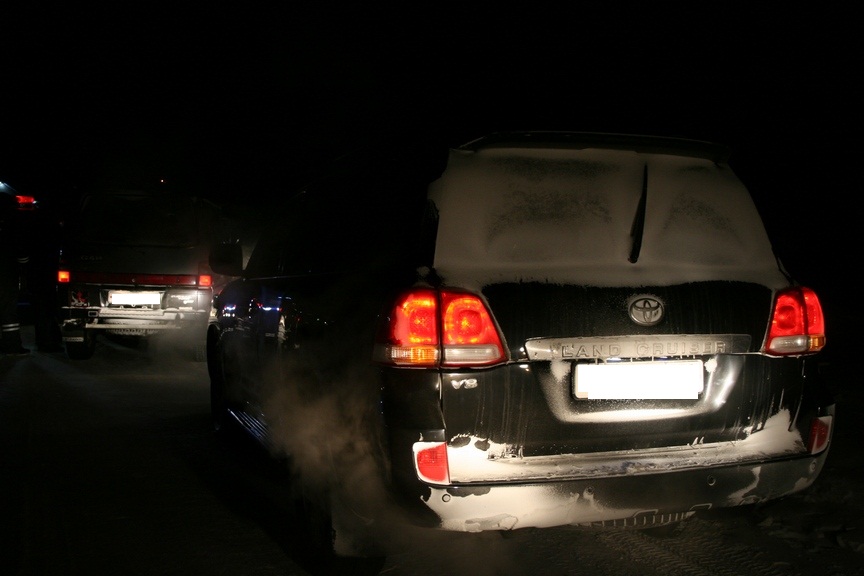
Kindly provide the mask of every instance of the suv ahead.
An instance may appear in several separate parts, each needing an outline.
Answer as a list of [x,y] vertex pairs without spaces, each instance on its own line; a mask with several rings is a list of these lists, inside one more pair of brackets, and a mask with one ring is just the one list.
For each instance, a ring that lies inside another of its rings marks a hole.
[[[826,343],[821,305],[814,291],[796,283],[779,263],[749,192],[729,167],[725,147],[697,141],[611,134],[535,132],[491,134],[443,153],[394,156],[386,149],[309,185],[273,214],[240,278],[218,293],[206,343],[215,428],[239,426],[293,468],[319,531],[308,531],[343,556],[387,554],[387,530],[401,522],[461,532],[560,526],[644,528],[680,523],[699,511],[761,502],[804,490],[816,480],[825,461],[833,429],[834,401],[819,380],[815,358]],[[240,274],[237,247],[213,251],[213,269]]]
[[85,195],[65,240],[57,280],[61,331],[67,354],[71,359],[88,359],[94,352],[98,333],[144,338],[167,332],[178,332],[191,347],[195,359],[203,361],[206,330],[212,309],[213,290],[227,282],[226,278],[213,273],[207,262],[211,244],[228,240],[230,222],[222,216],[218,206],[204,199],[158,190],[109,190]]

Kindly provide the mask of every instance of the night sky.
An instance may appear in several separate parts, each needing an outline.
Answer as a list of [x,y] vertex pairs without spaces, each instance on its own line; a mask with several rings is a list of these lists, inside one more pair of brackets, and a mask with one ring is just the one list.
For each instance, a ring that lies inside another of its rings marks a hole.
[[0,178],[25,192],[46,198],[70,199],[96,181],[152,181],[164,178],[180,187],[215,198],[274,198],[285,194],[330,159],[372,142],[390,146],[430,133],[458,143],[492,130],[550,129],[653,133],[719,141],[733,146],[733,166],[750,186],[787,265],[808,283],[840,295],[832,275],[856,259],[863,179],[860,170],[864,44],[853,9],[784,3],[598,2],[457,3],[439,2],[347,7],[323,2],[217,3],[111,3],[88,9],[68,2],[57,8],[6,6],[0,9],[0,82]]

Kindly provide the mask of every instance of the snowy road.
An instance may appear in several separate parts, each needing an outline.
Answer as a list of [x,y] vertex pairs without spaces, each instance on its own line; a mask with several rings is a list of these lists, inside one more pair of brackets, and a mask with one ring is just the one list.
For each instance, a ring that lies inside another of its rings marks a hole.
[[[73,363],[62,354],[38,353],[20,360],[0,359],[0,573],[21,576],[134,575],[302,575],[319,573],[315,563],[293,545],[291,531],[298,521],[281,503],[280,482],[255,458],[222,449],[210,430],[206,365],[190,361],[182,349],[162,341],[143,349],[102,338],[93,360]],[[862,425],[841,403],[838,428],[824,473],[810,491],[760,508],[743,508],[705,514],[689,521],[677,533],[664,537],[639,532],[519,531],[513,533],[453,534],[404,529],[393,543],[398,552],[389,557],[381,572],[388,576],[577,575],[726,575],[864,575],[864,460],[859,449]],[[847,406],[862,406],[860,390],[841,390],[840,399]],[[32,346],[32,329],[27,329],[24,342]]]

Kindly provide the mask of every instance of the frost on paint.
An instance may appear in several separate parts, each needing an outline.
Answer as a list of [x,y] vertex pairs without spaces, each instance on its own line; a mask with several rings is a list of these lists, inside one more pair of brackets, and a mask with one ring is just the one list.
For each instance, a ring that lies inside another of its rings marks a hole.
[[469,437],[458,437],[448,445],[448,458],[451,480],[455,482],[466,481],[490,481],[506,479],[537,480],[551,478],[584,478],[663,473],[703,467],[756,461],[764,458],[799,454],[804,448],[801,435],[793,426],[790,431],[791,415],[785,408],[769,418],[759,432],[751,432],[744,440],[713,443],[705,443],[696,437],[689,445],[636,451],[630,450],[524,458],[519,456],[521,452],[518,446],[494,443],[485,438]]
[[[521,480],[527,482],[520,487],[520,498],[512,498],[506,487],[493,487],[482,493],[453,498],[446,489],[432,488],[427,504],[443,518],[442,527],[448,530],[472,532],[567,525],[587,525],[625,518],[633,518],[645,511],[614,506],[600,498],[592,490],[574,491],[564,498],[551,485],[540,482],[531,485],[531,480],[541,480],[553,473],[557,476],[563,474],[575,479],[583,479],[669,472],[725,464],[756,461],[768,455],[795,454],[803,447],[798,431],[789,431],[790,413],[783,409],[766,421],[764,428],[740,441],[706,444],[697,441],[687,446],[635,453],[628,451],[535,458],[520,458],[516,447],[493,443],[481,438],[463,438],[458,448],[448,447],[451,480],[458,481],[460,472],[469,474],[474,478]],[[755,467],[752,480],[729,497],[729,505],[734,506],[757,502],[764,499],[760,467]],[[813,481],[801,478],[802,485]]]
[[[785,285],[759,215],[748,192],[727,165],[697,158],[614,150],[538,150],[511,148],[472,152],[454,151],[442,177],[431,186],[430,195],[438,209],[440,218],[435,267],[447,283],[479,287],[497,282],[542,281],[601,286],[668,285],[706,280],[749,281],[776,288]],[[633,245],[632,227],[645,183],[646,187],[646,208],[640,255],[635,263],[628,261]]]

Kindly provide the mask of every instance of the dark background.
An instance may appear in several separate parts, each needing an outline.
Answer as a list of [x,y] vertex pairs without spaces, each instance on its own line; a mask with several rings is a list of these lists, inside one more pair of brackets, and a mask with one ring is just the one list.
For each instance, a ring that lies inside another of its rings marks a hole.
[[491,130],[546,129],[652,133],[718,141],[733,147],[732,165],[750,187],[787,268],[824,297],[830,331],[846,332],[858,312],[845,313],[859,257],[862,176],[859,168],[864,41],[852,6],[787,3],[593,2],[462,3],[454,2],[344,5],[316,2],[131,4],[6,6],[0,10],[0,178],[23,192],[57,204],[72,204],[94,182],[166,181],[180,188],[221,201],[270,205],[337,156],[367,145],[399,146],[404,138],[440,136],[457,144]]

